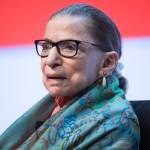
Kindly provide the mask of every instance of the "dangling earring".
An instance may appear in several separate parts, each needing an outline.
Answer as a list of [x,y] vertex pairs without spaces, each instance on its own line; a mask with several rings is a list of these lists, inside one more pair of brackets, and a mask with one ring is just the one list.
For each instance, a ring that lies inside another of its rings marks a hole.
[[102,86],[106,86],[106,79],[105,75],[106,77],[106,72],[102,73],[104,74],[104,76],[102,80]]
[[106,77],[104,76],[102,80],[102,86],[106,86]]

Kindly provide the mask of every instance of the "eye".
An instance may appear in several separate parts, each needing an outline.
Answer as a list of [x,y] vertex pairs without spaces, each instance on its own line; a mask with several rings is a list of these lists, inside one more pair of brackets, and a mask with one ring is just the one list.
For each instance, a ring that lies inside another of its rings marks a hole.
[[61,44],[61,49],[64,51],[76,51],[76,43],[71,41],[66,41],[62,43]]
[[76,46],[72,44],[68,44],[63,48],[70,51],[72,51],[76,50]]
[[48,50],[52,48],[52,46],[48,43],[43,43],[41,44],[42,48],[42,51]]

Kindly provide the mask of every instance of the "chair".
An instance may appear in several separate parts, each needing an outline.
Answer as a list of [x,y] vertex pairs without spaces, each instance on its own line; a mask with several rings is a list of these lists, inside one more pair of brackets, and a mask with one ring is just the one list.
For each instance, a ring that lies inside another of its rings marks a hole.
[[130,101],[135,112],[139,120],[141,135],[140,150],[150,150],[150,100],[143,100],[139,101]]

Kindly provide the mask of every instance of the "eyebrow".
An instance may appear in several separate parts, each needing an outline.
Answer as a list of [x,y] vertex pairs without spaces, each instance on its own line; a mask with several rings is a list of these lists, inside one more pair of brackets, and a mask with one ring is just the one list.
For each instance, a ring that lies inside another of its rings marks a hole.
[[[55,43],[62,41],[73,40],[77,40],[78,42],[78,39],[70,39],[72,38],[64,39],[60,40],[56,42],[54,42],[51,40],[47,38],[42,39],[50,42]],[[79,39],[79,41],[80,41],[80,40]]]
[[42,39],[47,41],[54,42],[50,40],[51,39],[46,38]]

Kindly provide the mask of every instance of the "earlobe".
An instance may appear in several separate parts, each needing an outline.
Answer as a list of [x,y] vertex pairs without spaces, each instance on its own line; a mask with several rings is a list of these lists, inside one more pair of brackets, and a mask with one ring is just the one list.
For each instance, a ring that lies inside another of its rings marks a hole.
[[108,73],[108,69],[107,68],[103,68],[99,70],[99,74],[100,78],[105,77],[107,77],[109,72]]
[[108,75],[108,71],[106,67],[105,69],[101,69],[99,72],[100,77],[102,80],[102,86],[106,86],[106,78]]

